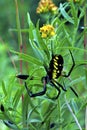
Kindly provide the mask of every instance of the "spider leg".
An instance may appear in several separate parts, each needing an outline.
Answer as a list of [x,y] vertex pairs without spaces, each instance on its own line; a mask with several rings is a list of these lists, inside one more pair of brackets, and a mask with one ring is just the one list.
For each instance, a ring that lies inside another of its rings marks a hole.
[[[65,87],[64,87],[59,83],[56,81],[54,82],[57,84],[59,84],[57,85],[61,87],[63,91],[67,91]],[[78,96],[78,95],[74,89],[70,86],[71,91],[76,95],[77,98]]]
[[20,74],[16,76],[16,77],[20,79],[25,80],[29,78],[31,79],[29,80],[33,80],[35,78],[32,76],[30,77],[29,75]]
[[56,85],[52,80],[51,82],[55,88],[56,88],[58,92],[57,96],[56,96],[50,99],[54,99],[52,100],[57,99],[58,99],[59,96],[61,92],[60,88],[56,86]]
[[64,77],[69,77],[75,65],[75,62],[71,51],[69,50],[72,60],[73,63],[71,68],[67,75],[61,75]]
[[[61,87],[63,91],[67,91],[65,87],[64,87],[59,83],[56,81],[54,82],[57,84],[59,84],[57,85]],[[71,91],[76,95],[77,98],[78,96],[78,95],[76,91],[70,86]]]
[[[67,91],[66,88],[62,86],[60,83],[57,82],[56,80],[53,80],[51,81],[52,84],[57,90],[58,92],[57,96],[54,97],[50,99],[58,99],[59,96],[61,92],[61,91],[59,87],[61,87],[63,91]],[[58,86],[60,86],[58,87]]]
[[25,80],[30,76],[28,75],[20,74],[16,76],[17,78]]
[[28,88],[26,82],[25,83],[25,87],[29,96],[32,97],[41,96],[45,94],[46,92],[46,82],[44,80],[44,86],[42,91],[37,93],[32,93]]
[[[55,80],[53,80],[58,86],[62,88],[63,91],[67,91],[65,87],[65,84],[64,86],[59,83]],[[64,83],[64,82],[63,81],[63,83]]]
[[70,88],[72,91],[76,96],[77,98],[78,96],[78,95],[75,90],[71,87]]

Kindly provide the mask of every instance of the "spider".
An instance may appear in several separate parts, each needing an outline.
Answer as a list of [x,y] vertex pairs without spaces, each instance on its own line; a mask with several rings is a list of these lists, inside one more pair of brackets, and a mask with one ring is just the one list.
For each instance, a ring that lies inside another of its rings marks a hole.
[[[47,74],[45,75],[47,76],[42,77],[42,80],[41,78],[43,85],[43,90],[41,92],[33,93],[31,92],[27,86],[27,84],[25,81],[25,87],[27,91],[29,96],[32,97],[41,96],[45,94],[47,90],[47,86],[48,82],[51,86],[54,86],[57,91],[58,92],[56,96],[51,99],[57,99],[59,96],[61,92],[61,88],[63,91],[67,91],[65,87],[65,86],[62,85],[58,82],[55,80],[57,79],[61,76],[66,77],[66,78],[70,76],[71,72],[72,72],[75,65],[75,62],[71,51],[69,50],[72,60],[72,65],[68,73],[69,74],[63,75],[62,74],[63,67],[64,63],[64,60],[62,56],[60,55],[56,55],[58,54],[54,55],[52,53],[52,59],[51,59],[49,64],[49,68],[48,69],[46,65],[44,65],[44,69],[45,68]],[[18,78],[26,80],[29,76],[30,75],[17,75],[17,79]],[[78,98],[78,95],[72,87],[69,88],[74,92],[74,93]],[[33,80],[33,77],[31,77],[31,80]]]

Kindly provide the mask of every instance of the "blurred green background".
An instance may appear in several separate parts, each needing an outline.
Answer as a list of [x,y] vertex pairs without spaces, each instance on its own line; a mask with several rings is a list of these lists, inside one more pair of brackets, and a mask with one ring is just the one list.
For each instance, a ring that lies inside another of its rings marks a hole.
[[[17,32],[10,31],[12,30],[10,29],[15,29],[17,27],[16,22],[16,11],[15,2],[12,0],[1,0],[0,3],[0,79],[3,80],[1,79],[6,79],[7,77],[7,75],[9,75],[15,72],[14,68],[11,61],[9,51],[11,49],[19,51],[18,43],[18,39]],[[36,0],[31,1],[27,0],[26,1],[22,0],[20,1],[18,1],[19,10],[19,14],[20,20],[21,28],[26,28],[28,27],[27,18],[27,12],[30,12],[31,15],[32,13],[31,17],[34,23],[36,23],[37,19],[38,19],[38,15],[36,15],[36,8],[39,0],[36,1]],[[23,42],[27,43],[28,45],[28,37],[25,33],[23,37]],[[12,57],[13,59],[16,57]]]
[[[18,43],[18,37],[17,32],[11,30],[17,28],[16,15],[16,11],[15,2],[12,0],[0,0],[0,85],[2,85],[2,81],[4,81],[8,83],[8,81],[13,74],[13,76],[18,72],[20,72],[19,62],[15,62],[17,68],[14,67],[14,63],[12,63],[12,59],[16,61],[16,56],[11,54],[9,51],[10,50],[14,50],[19,51],[20,49]],[[19,15],[20,19],[21,28],[24,29],[28,28],[27,16],[27,12],[29,12],[31,17],[32,22],[35,24],[37,23],[37,20],[40,19],[40,22],[40,26],[44,24],[46,22],[44,18],[42,19],[39,18],[41,18],[41,16],[37,14],[36,13],[36,9],[38,5],[39,0],[25,0],[27,1],[22,0],[18,0],[19,11]],[[28,34],[26,33],[22,33],[22,37],[23,43],[24,44],[29,47],[28,42],[29,44],[28,38]],[[58,6],[60,2],[66,2],[63,0],[54,0],[54,3]],[[1,120],[0,126],[0,130],[5,130],[6,127],[2,125],[2,121]],[[2,89],[0,86],[0,95],[1,99],[3,98],[2,95]],[[79,50],[79,57],[83,55],[82,54],[81,55]],[[81,114],[82,118],[85,118],[82,116],[84,116],[82,112]],[[29,50],[28,53],[31,53],[31,50]],[[82,73],[80,72],[83,76],[84,75],[83,71]],[[76,60],[78,60],[78,58],[76,55]],[[82,88],[82,91],[84,91],[84,88]],[[83,18],[81,23],[82,24],[83,22]],[[26,72],[26,70],[22,70],[25,72]],[[83,47],[83,45],[80,46]],[[79,75],[79,74],[80,73],[76,74]],[[80,92],[81,94],[81,89]],[[65,117],[67,116],[66,114]],[[25,47],[24,49],[26,49]],[[79,72],[79,68],[78,71]],[[82,124],[84,124],[83,122]]]
[[[17,39],[16,34],[13,34],[13,33],[9,31],[9,29],[17,27],[16,26],[16,13],[15,6],[15,2],[11,0],[5,1],[7,0],[1,0],[0,3],[0,37],[4,40],[10,43],[11,43],[12,47]],[[26,1],[22,0],[20,1],[18,1],[19,9],[21,26],[22,28],[26,28],[27,26],[27,12],[29,12],[31,16],[31,18],[34,24],[36,23],[38,18],[40,18],[40,16],[36,13],[36,9],[38,5],[39,0],[35,0],[31,1],[27,0]],[[59,1],[64,2],[64,0],[63,0],[54,0],[54,1],[58,7],[59,4],[61,2]],[[40,20],[40,24],[42,24],[46,21],[41,21],[41,18]]]

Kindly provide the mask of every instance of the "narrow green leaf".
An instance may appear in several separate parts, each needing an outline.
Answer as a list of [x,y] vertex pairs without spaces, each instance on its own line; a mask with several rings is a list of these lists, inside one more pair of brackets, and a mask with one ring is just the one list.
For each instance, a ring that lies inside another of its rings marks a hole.
[[34,25],[32,21],[31,20],[29,13],[27,13],[27,15],[29,27],[31,26],[34,27]]
[[28,22],[29,28],[29,37],[32,41],[34,38],[33,31],[35,27],[34,26],[34,25],[31,20],[29,13],[27,13]]
[[59,9],[64,18],[71,23],[74,24],[74,21],[72,19],[65,10],[62,3],[61,5],[60,3],[60,5]]
[[[47,56],[48,59],[50,58],[50,54],[48,49],[44,42],[43,42],[43,39],[41,38],[41,36],[40,36],[40,32],[39,32],[38,27],[40,26],[38,25],[39,23],[37,24],[37,28],[36,29],[31,20],[29,13],[27,14],[27,17],[28,17],[28,24],[29,24],[29,41],[32,41],[30,42],[31,45],[31,42],[33,43],[34,42],[34,44],[33,45],[36,43],[37,43],[38,46],[36,51],[36,48],[34,49],[35,46],[33,47],[34,53],[36,53],[38,55],[38,57],[40,57],[41,60],[43,60],[43,57],[41,53],[42,51],[41,50],[43,50],[43,55],[45,54]],[[35,42],[34,41],[35,41]],[[40,50],[40,51],[39,51]]]
[[72,105],[75,113],[76,113],[80,110],[79,109],[77,105],[75,100],[72,100]]
[[41,61],[36,59],[36,58],[33,57],[22,53],[23,54],[19,54],[19,57],[23,59],[25,61],[30,62],[34,64],[36,64],[40,66],[41,65],[43,65]]
[[36,43],[35,45],[36,41],[34,44],[34,41],[29,40],[31,46],[33,50],[35,57],[39,58],[42,62],[44,58],[39,47],[37,47]]
[[[50,54],[46,44],[44,43],[43,39],[42,39],[39,31],[38,30],[38,28],[36,28],[37,30],[36,32],[38,40],[39,45],[43,51],[45,55],[46,55],[49,60],[50,58]],[[51,43],[50,42],[50,44],[51,44]]]
[[7,91],[6,90],[4,81],[2,81],[2,89],[4,93],[5,97],[7,95]]
[[5,120],[3,121],[5,125],[14,130],[20,130],[17,125],[10,122],[10,121]]
[[21,90],[17,90],[17,92],[16,92],[13,100],[13,104],[14,108],[16,108],[19,102],[20,98],[22,95],[23,89],[21,87]]
[[40,61],[40,60],[26,54],[17,52],[15,51],[10,51],[18,55],[19,57],[20,58],[25,61],[30,62],[37,65],[42,66],[43,66],[43,62]]
[[22,117],[23,125],[26,125],[27,121],[27,116],[25,115],[28,115],[28,109],[29,99],[27,93],[24,97],[24,99],[22,105]]
[[77,78],[69,83],[69,86],[75,85],[75,84],[85,80],[85,76],[83,77]]

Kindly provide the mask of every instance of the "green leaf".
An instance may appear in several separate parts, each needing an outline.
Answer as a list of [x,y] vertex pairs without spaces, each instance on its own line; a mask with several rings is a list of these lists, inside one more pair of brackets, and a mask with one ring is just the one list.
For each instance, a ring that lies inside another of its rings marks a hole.
[[34,38],[33,31],[35,28],[35,27],[31,20],[29,13],[27,13],[28,22],[29,26],[29,37],[32,41]]
[[72,105],[75,113],[76,113],[80,110],[79,109],[75,100],[73,98],[72,103]]
[[[22,95],[23,90],[22,87],[19,91],[18,89],[17,92],[16,92],[13,100],[13,104],[14,108],[16,108],[20,100],[20,98]],[[21,87],[21,86],[20,85],[20,87]]]
[[62,3],[61,5],[60,3],[60,5],[59,9],[64,18],[71,23],[74,24],[74,21],[72,19],[65,10]]
[[[36,32],[38,40],[39,41],[35,41],[38,42],[38,43],[40,47],[42,51],[43,49],[44,54],[46,55],[49,60],[50,58],[50,54],[48,48],[46,44],[41,37],[39,30],[38,32],[38,27],[36,28]],[[51,43],[50,42],[50,44],[51,44]]]
[[27,116],[25,115],[28,115],[28,109],[29,99],[27,93],[24,97],[24,99],[22,105],[22,121],[24,126],[27,122]]
[[4,81],[2,81],[2,89],[4,93],[5,97],[7,95],[7,91],[6,90]]
[[69,83],[69,87],[70,86],[74,85],[80,82],[85,80],[85,75],[84,77],[80,77],[75,79]]
[[12,50],[11,52],[12,52],[18,55],[20,59],[21,59],[30,63],[30,62],[37,65],[42,66],[43,66],[43,62],[40,61],[40,60],[26,54],[17,52]]
[[29,42],[33,50],[35,57],[39,58],[42,62],[44,59],[44,58],[42,54],[40,48],[39,50],[39,46],[38,48],[37,45],[33,42],[35,41],[31,41],[29,38]]
[[20,130],[17,125],[10,122],[11,121],[4,120],[5,125],[14,130]]
[[44,60],[43,56],[46,55],[49,60],[50,58],[50,54],[48,49],[46,45],[41,37],[39,30],[38,26],[39,28],[39,23],[38,21],[36,29],[32,22],[30,17],[29,13],[27,14],[28,18],[29,30],[29,41],[32,48],[36,56],[42,61],[44,61]]

